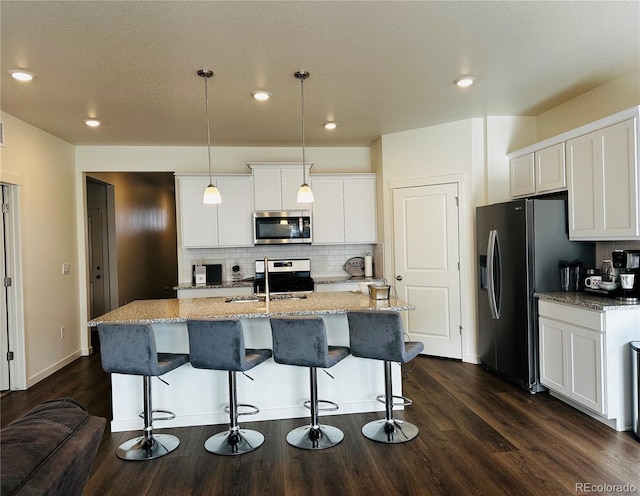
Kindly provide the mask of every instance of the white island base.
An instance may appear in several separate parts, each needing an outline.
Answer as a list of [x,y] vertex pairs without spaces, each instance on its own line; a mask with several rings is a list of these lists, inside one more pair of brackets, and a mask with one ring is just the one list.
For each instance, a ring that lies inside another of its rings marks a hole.
[[[228,372],[194,368],[188,363],[160,377],[170,385],[152,377],[152,402],[154,409],[172,411],[176,417],[171,420],[154,422],[154,429],[173,427],[225,424],[229,423],[229,416],[223,409],[229,403],[228,390]],[[277,364],[271,359],[246,372],[254,381],[237,372],[238,403],[251,404],[260,409],[259,413],[240,417],[239,423],[291,418],[307,418],[310,411],[303,407],[303,402],[309,399],[309,368]],[[318,370],[318,397],[336,402],[340,406],[337,411],[320,412],[320,416],[380,411],[384,412],[384,405],[376,400],[377,396],[384,393],[384,374],[383,361],[359,358],[350,356],[327,370],[335,379]],[[112,401],[113,409],[112,432],[142,430],[143,422],[139,416],[143,403],[142,376],[112,374]],[[189,348],[186,322],[153,323],[158,352],[189,353]],[[242,319],[246,348],[272,348],[271,329],[267,318]],[[322,315],[326,325],[329,345],[350,346],[346,314]],[[392,369],[394,395],[402,395],[400,364],[394,363]]]

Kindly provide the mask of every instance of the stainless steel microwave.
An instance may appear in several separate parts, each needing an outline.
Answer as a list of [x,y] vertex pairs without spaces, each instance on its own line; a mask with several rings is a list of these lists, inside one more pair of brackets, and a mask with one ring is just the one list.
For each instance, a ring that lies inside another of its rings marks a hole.
[[254,213],[254,244],[274,244],[297,243],[312,243],[311,219],[310,212],[306,211],[260,211]]

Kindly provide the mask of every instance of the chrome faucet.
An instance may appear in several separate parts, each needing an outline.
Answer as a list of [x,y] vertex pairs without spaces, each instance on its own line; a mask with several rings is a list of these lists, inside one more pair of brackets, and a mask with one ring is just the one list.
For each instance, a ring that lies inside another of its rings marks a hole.
[[270,294],[269,281],[268,258],[266,255],[264,258],[264,265],[265,287],[265,302],[267,311],[269,310]]

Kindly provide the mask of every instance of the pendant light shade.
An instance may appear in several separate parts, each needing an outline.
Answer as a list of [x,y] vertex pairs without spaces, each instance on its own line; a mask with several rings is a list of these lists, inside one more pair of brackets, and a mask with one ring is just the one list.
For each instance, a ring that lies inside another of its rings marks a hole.
[[203,204],[220,204],[222,201],[220,193],[217,188],[213,183],[212,179],[211,158],[211,148],[210,127],[208,107],[208,79],[213,77],[213,71],[206,69],[202,69],[197,71],[198,76],[203,77],[205,84],[205,113],[207,129],[207,142],[209,182],[209,184],[205,190],[203,197]]
[[301,86],[301,117],[302,139],[302,158],[303,178],[303,182],[300,187],[297,196],[297,203],[312,203],[314,199],[313,193],[310,187],[306,182],[306,168],[305,145],[304,107],[304,81],[311,75],[305,71],[300,71],[293,74],[295,77],[300,80]]
[[222,201],[220,193],[216,186],[212,184],[209,184],[204,193],[203,198],[203,204],[220,204]]

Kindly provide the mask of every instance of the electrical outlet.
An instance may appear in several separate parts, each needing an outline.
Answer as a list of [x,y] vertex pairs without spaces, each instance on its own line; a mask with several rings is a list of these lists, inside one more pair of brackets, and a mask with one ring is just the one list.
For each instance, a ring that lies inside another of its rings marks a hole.
[[324,255],[320,257],[320,264],[323,265],[328,265],[328,256],[326,255]]
[[68,275],[70,272],[70,264],[68,263],[63,263],[62,266],[62,274],[64,275]]
[[66,328],[62,327],[60,329],[60,338],[63,339],[65,338],[65,329]]

